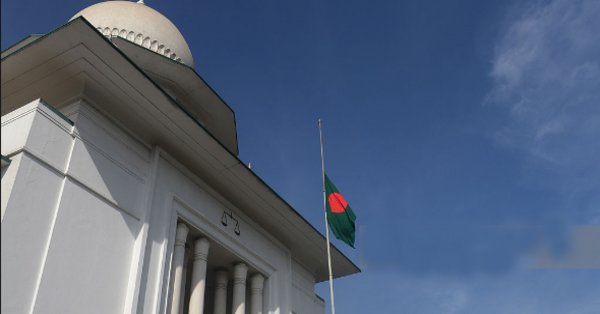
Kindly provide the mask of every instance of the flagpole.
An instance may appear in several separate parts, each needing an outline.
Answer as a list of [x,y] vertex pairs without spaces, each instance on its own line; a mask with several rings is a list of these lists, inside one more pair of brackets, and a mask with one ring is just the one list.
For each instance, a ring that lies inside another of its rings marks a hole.
[[320,145],[322,176],[323,198],[323,206],[325,221],[326,230],[327,252],[328,263],[329,279],[330,294],[331,306],[332,311],[331,314],[335,314],[334,290],[333,285],[333,279],[331,258],[331,254],[329,232],[329,226],[327,213],[326,206],[326,197],[325,178],[324,161],[323,138],[321,120],[319,117],[318,123],[320,138]]

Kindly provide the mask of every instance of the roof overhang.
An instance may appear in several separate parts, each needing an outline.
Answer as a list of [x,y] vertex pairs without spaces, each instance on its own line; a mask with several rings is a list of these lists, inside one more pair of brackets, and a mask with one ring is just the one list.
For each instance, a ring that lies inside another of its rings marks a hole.
[[[83,18],[78,18],[50,33],[34,40],[2,56],[1,75],[1,111],[3,115],[37,98],[42,98],[59,107],[75,97],[95,96],[97,109],[107,113],[149,145],[158,145],[210,185],[220,194],[251,218],[288,248],[296,260],[313,273],[318,283],[328,279],[326,244],[324,236],[309,223],[291,206],[243,163],[174,99],[154,81],[124,53]],[[359,268],[339,250],[332,245],[332,258],[334,278],[360,272]]]
[[231,152],[237,155],[238,151],[234,112],[223,100],[193,68],[171,59],[120,37],[111,37],[110,40],[149,76],[162,87],[195,118],[227,147]]

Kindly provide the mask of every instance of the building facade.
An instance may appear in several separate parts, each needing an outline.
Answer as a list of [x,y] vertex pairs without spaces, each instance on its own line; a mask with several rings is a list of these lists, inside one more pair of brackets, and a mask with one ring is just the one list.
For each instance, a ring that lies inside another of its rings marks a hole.
[[[94,5],[78,13],[65,25],[43,36],[30,36],[2,52],[1,102],[2,124],[2,218],[1,313],[253,313],[324,313],[324,301],[314,294],[314,284],[328,279],[325,238],[238,158],[234,112],[199,75],[193,68],[193,57],[183,37],[169,20],[145,4],[125,1],[110,1]],[[332,248],[334,278],[356,273],[360,270],[337,249]]]

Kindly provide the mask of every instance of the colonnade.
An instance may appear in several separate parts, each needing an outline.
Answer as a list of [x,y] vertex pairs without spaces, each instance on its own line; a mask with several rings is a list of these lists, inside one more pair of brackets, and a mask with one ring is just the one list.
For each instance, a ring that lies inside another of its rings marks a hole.
[[[207,238],[198,238],[194,243],[189,305],[187,314],[204,314],[207,266],[210,243]],[[179,314],[180,310],[182,295],[182,287],[185,280],[184,273],[185,246],[189,228],[183,223],[179,223],[177,226],[172,264],[173,269],[171,282],[172,290],[170,303],[171,305],[170,314]],[[245,263],[241,262],[234,265],[232,273],[233,294],[231,304],[231,314],[246,314],[246,286],[248,267]],[[228,271],[224,269],[216,269],[215,276],[213,314],[226,314],[227,304]],[[250,314],[262,314],[262,306],[264,283],[264,276],[260,274],[254,274],[250,279]]]

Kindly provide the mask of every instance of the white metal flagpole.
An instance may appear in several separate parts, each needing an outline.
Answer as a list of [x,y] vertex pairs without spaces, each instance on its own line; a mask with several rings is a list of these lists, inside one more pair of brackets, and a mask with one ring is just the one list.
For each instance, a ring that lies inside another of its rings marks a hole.
[[326,208],[326,196],[325,179],[324,160],[323,141],[323,137],[321,124],[321,120],[319,117],[318,123],[320,138],[320,146],[322,175],[323,197],[323,207],[325,219],[326,232],[327,250],[328,265],[329,275],[330,297],[331,303],[331,314],[335,314],[334,290],[333,285],[333,279],[330,248],[329,227],[328,218]]

